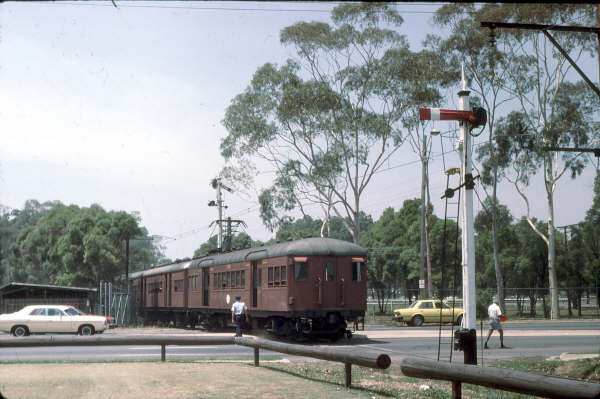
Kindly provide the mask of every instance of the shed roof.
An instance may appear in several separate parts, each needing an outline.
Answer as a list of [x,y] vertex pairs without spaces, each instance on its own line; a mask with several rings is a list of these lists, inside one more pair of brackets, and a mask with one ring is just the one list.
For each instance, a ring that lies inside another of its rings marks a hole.
[[59,291],[82,292],[93,293],[97,292],[97,288],[72,287],[40,284],[10,282],[10,283],[0,287],[0,296],[10,293],[12,293],[27,289],[42,289],[54,291]]

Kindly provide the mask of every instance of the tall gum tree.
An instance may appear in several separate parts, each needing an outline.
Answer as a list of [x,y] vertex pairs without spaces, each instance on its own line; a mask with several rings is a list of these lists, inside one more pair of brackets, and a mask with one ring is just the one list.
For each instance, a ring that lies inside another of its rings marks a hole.
[[477,148],[478,160],[482,165],[474,164],[474,168],[480,170],[481,182],[489,201],[484,201],[486,211],[490,213],[492,245],[496,286],[496,291],[500,305],[504,310],[504,283],[503,270],[499,255],[500,251],[497,235],[498,202],[497,197],[497,188],[499,180],[498,169],[498,159],[494,141],[494,131],[497,114],[510,98],[502,87],[509,69],[509,64],[501,43],[491,47],[488,32],[480,28],[480,21],[486,20],[503,21],[508,11],[497,4],[486,4],[479,6],[472,4],[450,4],[440,7],[436,12],[433,22],[450,30],[450,36],[443,38],[428,39],[446,59],[448,64],[457,66],[464,62],[466,76],[470,87],[480,100],[487,113],[487,141]]
[[[303,206],[308,203],[321,203],[328,214],[330,210],[343,220],[354,241],[359,243],[360,229],[359,221],[361,197],[374,175],[400,147],[404,138],[398,122],[412,103],[412,83],[400,74],[389,76],[390,65],[384,59],[398,53],[410,54],[406,40],[398,31],[403,21],[392,4],[382,3],[341,4],[332,11],[332,25],[319,22],[301,22],[283,29],[280,37],[282,44],[295,48],[296,56],[280,67],[268,63],[258,69],[247,89],[232,100],[223,122],[229,133],[221,143],[221,153],[229,163],[229,171],[248,169],[250,160],[259,159],[274,168],[276,176],[272,186],[261,191],[259,198],[263,223],[272,230],[286,220],[285,213],[294,210],[304,213]],[[243,184],[248,185],[248,175],[230,173],[228,177],[244,179]],[[395,68],[401,71],[405,64],[395,64]]]
[[[559,319],[558,286],[556,267],[556,237],[554,207],[554,193],[559,180],[567,173],[573,178],[581,173],[589,158],[579,153],[564,153],[548,151],[544,148],[553,146],[581,148],[598,141],[597,127],[593,121],[598,109],[598,98],[583,82],[573,83],[573,73],[571,65],[540,31],[508,30],[500,32],[499,40],[503,42],[514,71],[508,77],[503,89],[516,98],[520,112],[512,116],[521,118],[522,127],[535,138],[530,149],[516,154],[511,165],[514,185],[526,204],[528,221],[531,227],[544,241],[548,247],[548,274],[551,299],[551,319]],[[584,4],[533,4],[523,5],[505,4],[507,22],[529,23],[552,25],[568,25],[576,21],[578,25],[595,26],[595,7]],[[567,32],[551,32],[555,39],[575,62],[581,62],[584,56],[596,54],[597,40],[596,36]],[[546,234],[537,228],[530,216],[531,203],[525,192],[525,188],[534,176],[542,177],[546,195],[547,223]],[[507,128],[504,133],[509,137],[515,133]]]

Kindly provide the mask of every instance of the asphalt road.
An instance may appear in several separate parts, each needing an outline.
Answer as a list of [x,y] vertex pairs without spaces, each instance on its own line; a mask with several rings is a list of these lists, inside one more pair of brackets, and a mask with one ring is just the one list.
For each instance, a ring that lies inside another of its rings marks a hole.
[[[498,336],[495,332],[489,344],[490,349],[481,351],[482,337],[478,328],[478,362],[499,359],[539,356],[547,358],[567,354],[600,353],[600,321],[562,321],[550,322],[504,323],[505,343],[510,349],[500,349]],[[343,347],[349,350],[359,347],[390,355],[393,360],[405,356],[415,356],[436,360],[438,355],[438,327],[431,326],[417,327],[402,327],[366,326],[365,331],[357,331],[352,340],[343,339],[337,343],[317,342],[309,345],[317,345]],[[114,359],[160,359],[160,346],[87,346],[85,347],[42,347],[20,348],[0,348],[0,361],[8,362],[23,361],[56,361],[85,360],[94,361]],[[168,346],[166,352],[167,358],[226,359],[252,358],[254,352],[251,348],[233,345],[222,346]],[[174,329],[117,329],[105,332],[105,335],[159,334],[191,334],[214,335],[200,330],[190,331]],[[440,360],[450,360],[451,352],[451,335],[450,326],[444,326],[440,355]],[[282,358],[294,359],[298,357],[261,350],[261,357]],[[452,362],[463,362],[463,352],[452,352]],[[483,340],[487,334],[487,326],[484,325]],[[217,335],[231,335],[228,331]],[[0,338],[6,338],[6,334],[0,334]]]

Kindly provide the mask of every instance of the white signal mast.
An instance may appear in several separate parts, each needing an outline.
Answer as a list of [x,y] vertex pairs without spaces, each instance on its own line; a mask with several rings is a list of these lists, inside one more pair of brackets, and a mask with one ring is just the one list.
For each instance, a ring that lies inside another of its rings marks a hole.
[[466,88],[466,83],[463,66],[462,70],[461,89],[458,94],[459,98],[459,110],[448,110],[436,108],[419,108],[420,120],[459,120],[460,128],[459,150],[461,157],[461,199],[463,197],[461,226],[462,230],[462,266],[463,288],[463,330],[459,332],[460,341],[464,343],[461,348],[465,353],[465,364],[476,364],[476,305],[475,282],[475,258],[473,198],[474,179],[472,173],[472,144],[471,129],[486,124],[486,114],[484,109],[480,108],[471,109],[469,97],[470,92]]

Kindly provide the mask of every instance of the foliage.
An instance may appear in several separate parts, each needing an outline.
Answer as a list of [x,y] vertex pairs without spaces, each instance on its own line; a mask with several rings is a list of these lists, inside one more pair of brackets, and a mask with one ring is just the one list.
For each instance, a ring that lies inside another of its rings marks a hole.
[[[420,213],[421,201],[416,199],[404,201],[402,208],[396,213],[393,208],[387,208],[365,237],[363,244],[369,251],[369,259],[367,272],[369,286],[374,292],[382,312],[388,298],[402,294],[406,296],[418,295],[419,266],[419,249]],[[458,263],[454,256],[454,252],[449,250],[455,241],[457,227],[455,223],[449,222],[446,234],[446,268],[442,263],[442,253],[444,246],[443,221],[431,216],[431,238],[434,263],[432,276],[437,293],[442,292],[448,295],[451,291],[453,278],[448,265],[454,265]],[[442,279],[442,269],[446,269],[446,273]]]
[[[322,221],[318,219],[314,219],[306,214],[303,218],[292,221],[290,220],[282,223],[276,233],[276,241],[286,241],[295,240],[308,237],[320,237],[320,236],[338,239],[352,242],[353,240],[351,235],[345,227],[344,222],[349,223],[348,219],[345,222],[342,218],[335,216],[330,217],[327,221]],[[371,228],[373,224],[372,217],[361,211],[359,218],[360,229],[363,233],[367,233]]]
[[[93,205],[88,208],[80,208],[75,205],[66,206],[55,201],[50,208],[38,207],[38,217],[32,217],[31,206],[28,210],[30,219],[35,223],[23,225],[16,238],[11,244],[6,273],[6,280],[11,281],[78,286],[94,286],[100,281],[114,281],[125,272],[125,257],[124,244],[126,240],[136,238],[147,232],[140,228],[136,217],[124,212],[107,212],[98,205]],[[134,247],[130,257],[130,271],[136,270],[143,264],[153,263],[158,257],[162,256],[158,250],[145,248],[141,251],[136,251]],[[17,221],[21,212],[16,212],[17,217],[13,220]]]
[[[247,233],[242,232],[233,235],[232,242],[232,249],[235,250],[256,247],[263,245],[262,241],[256,241],[251,238]],[[209,240],[202,244],[199,248],[194,251],[193,257],[196,258],[200,257],[205,256],[210,253],[217,251],[218,247],[218,235],[214,235],[209,238]]]
[[43,216],[52,210],[59,202],[57,201],[41,203],[35,200],[26,201],[22,210],[16,209],[10,209],[7,207],[0,206],[0,282],[8,282],[6,278],[10,261],[10,248],[19,235],[22,230],[33,225]]
[[297,58],[280,67],[267,63],[257,71],[245,92],[235,97],[227,111],[223,122],[229,134],[221,143],[221,152],[227,161],[239,161],[240,167],[226,169],[230,178],[242,177],[247,186],[249,176],[231,172],[247,168],[248,158],[260,159],[273,166],[277,174],[273,185],[260,193],[261,216],[266,226],[273,231],[288,220],[292,210],[305,214],[304,206],[309,203],[319,203],[327,219],[332,211],[341,219],[357,244],[360,240],[360,198],[374,175],[399,147],[403,138],[399,125],[405,112],[414,105],[417,97],[423,102],[440,97],[425,78],[421,67],[426,60],[433,62],[436,58],[431,53],[416,55],[409,51],[405,38],[397,32],[403,20],[390,3],[364,3],[360,4],[342,4],[334,9],[332,15],[333,25],[317,22],[303,22],[284,28],[281,33],[281,42],[294,48]]

